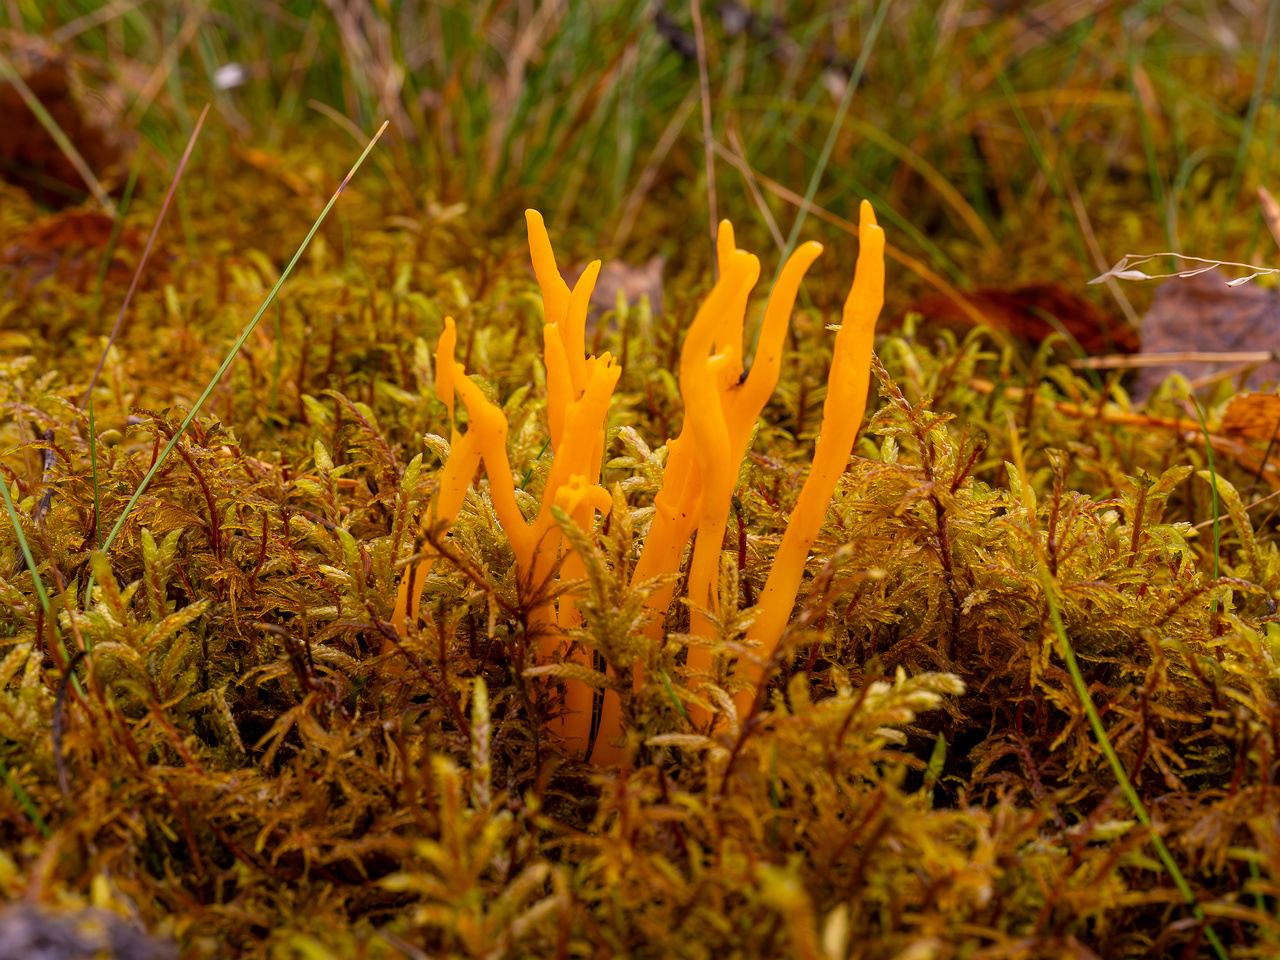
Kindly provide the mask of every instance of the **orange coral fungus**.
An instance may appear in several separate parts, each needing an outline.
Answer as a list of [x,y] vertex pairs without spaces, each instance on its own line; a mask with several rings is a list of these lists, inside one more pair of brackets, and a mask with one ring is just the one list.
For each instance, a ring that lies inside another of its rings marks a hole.
[[[561,276],[540,214],[526,212],[534,270],[543,295],[548,428],[555,454],[537,517],[528,524],[518,509],[506,445],[508,421],[455,362],[456,328],[449,318],[437,349],[436,390],[453,420],[454,394],[461,396],[471,424],[464,435],[455,427],[431,516],[448,524],[455,519],[478,465],[484,461],[493,507],[516,556],[518,582],[534,623],[542,627],[540,653],[544,659],[564,655],[566,631],[580,623],[572,596],[562,595],[554,619],[545,587],[555,568],[562,540],[551,509],[560,508],[584,533],[593,530],[596,512],[609,513],[611,498],[598,483],[604,450],[604,421],[620,372],[607,353],[598,358],[585,355],[585,318],[600,262],[592,262],[571,291]],[[751,369],[743,374],[743,330],[747,299],[761,272],[758,258],[735,247],[732,225],[723,221],[716,240],[720,277],[689,328],[681,353],[679,385],[686,413],[681,435],[669,441],[661,491],[655,496],[655,515],[631,578],[634,586],[678,571],[687,542],[698,533],[687,575],[693,637],[711,636],[720,607],[718,590],[720,559],[734,490],[754,426],[778,380],[784,341],[801,280],[823,248],[818,243],[805,243],[787,260],[767,307]],[[875,322],[883,302],[884,238],[868,202],[861,205],[860,250],[854,281],[836,340],[821,430],[813,463],[757,607],[749,636],[762,644],[762,660],[743,665],[744,674],[759,684],[789,617],[810,550],[850,452],[865,408]],[[584,652],[575,652],[576,668],[560,668],[566,700],[557,728],[567,748],[590,758],[594,688],[583,679],[591,671]],[[622,706],[617,690],[605,688],[593,759],[610,764],[624,758]],[[397,629],[418,614],[423,585],[433,559],[427,558],[401,582],[395,617]],[[652,640],[662,640],[662,618],[675,589],[670,582],[647,597],[652,619],[644,630]],[[707,647],[691,647],[687,665],[695,691],[710,675],[712,660]],[[559,575],[566,581],[585,577],[584,561],[568,547]],[[644,664],[637,663],[631,676],[634,690],[644,683]],[[701,725],[706,713],[693,708],[690,717]],[[737,700],[740,712],[751,703],[745,695]]]

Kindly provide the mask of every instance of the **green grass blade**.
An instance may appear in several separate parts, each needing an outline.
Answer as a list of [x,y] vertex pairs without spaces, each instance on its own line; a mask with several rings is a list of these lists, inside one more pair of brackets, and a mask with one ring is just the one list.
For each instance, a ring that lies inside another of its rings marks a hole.
[[[1117,754],[1094,704],[1054,596],[1055,581],[1037,538],[1036,563],[1051,621],[1076,692],[1099,744],[1127,801],[1140,823],[1149,829],[1153,826],[1144,805]],[[1151,830],[1151,839],[1159,858],[1196,919],[1203,925],[1204,933],[1219,960],[1228,960],[1226,949],[1208,922],[1203,910],[1164,841],[1155,831]],[[1032,531],[1036,530],[1036,517],[1026,468],[1016,426],[1011,413],[1007,413],[1013,449],[1011,455],[1023,486],[1021,496]]]
[[379,140],[389,123],[385,121],[365,148],[319,215],[291,260],[229,351],[226,357],[140,483],[111,530],[101,548],[105,553],[113,545],[131,512],[228,369],[287,279],[340,196]]
[[676,695],[666,671],[659,671],[666,691],[682,720],[687,724],[692,724],[682,701]]
[[50,829],[29,795],[12,775],[6,764],[0,761],[0,777],[9,788],[21,806],[39,830],[43,837],[48,837],[52,834]]
[[35,591],[46,621],[50,627],[66,661],[71,659],[63,643],[52,609],[49,598],[39,574],[35,559],[21,526],[16,508],[10,495],[7,483],[0,476],[0,494],[3,498],[12,527],[28,569],[31,573]]
[[[1205,441],[1208,467],[1211,479],[1211,489],[1213,516],[1212,530],[1213,552],[1213,574],[1215,581],[1220,575],[1219,550],[1220,545],[1219,508],[1217,485],[1217,477],[1212,448],[1206,423],[1202,410],[1196,398],[1192,396],[1190,400],[1199,421]],[[1212,610],[1216,615],[1216,598],[1212,602]]]
[[41,579],[38,574],[38,568],[28,542],[20,524],[19,518],[8,488],[8,484],[0,477],[0,494],[3,498],[14,533],[33,579],[34,588],[44,613],[52,625],[51,610],[49,599]]
[[101,513],[100,490],[97,451],[97,439],[94,409],[91,400],[88,407],[90,455],[94,501],[95,536],[94,543],[96,548],[100,546],[102,537],[101,532]]
[[860,54],[844,91],[839,107],[804,197],[805,202],[798,211],[784,249],[779,260],[772,286],[777,284],[784,265],[795,248],[810,205],[813,201],[855,92],[859,84],[888,10],[890,0],[881,0],[862,46]]
[[[1084,708],[1096,738],[1135,816],[1146,827],[1151,828],[1151,820],[1116,753],[1089,693],[1053,595],[1053,582],[1046,565],[1041,561],[1041,574],[1051,621],[1055,630],[1077,694]],[[1152,830],[1150,836],[1160,859],[1197,921],[1204,925],[1204,933],[1219,960],[1228,960],[1226,949],[1210,925],[1196,897],[1160,835]]]
[[[846,185],[871,202],[877,216],[896,227],[918,245],[953,282],[962,288],[970,286],[969,280],[962,269],[925,233],[891,207],[881,191],[837,167],[833,172],[835,180]],[[800,137],[790,133],[786,139],[796,149],[806,156],[813,156],[813,150]]]
[[[1191,399],[1204,436],[1207,459],[1211,481],[1213,514],[1212,535],[1214,580],[1220,576],[1220,515],[1217,485],[1217,477],[1212,448],[1206,423],[1201,407],[1193,396]],[[1260,871],[1256,860],[1250,859],[1249,866],[1251,878],[1256,882],[1261,880]],[[1254,895],[1256,908],[1261,912],[1265,912],[1265,904],[1263,894],[1255,889]],[[1216,616],[1217,608],[1216,597],[1211,600],[1211,613]],[[1273,12],[1276,5],[1272,3]]]

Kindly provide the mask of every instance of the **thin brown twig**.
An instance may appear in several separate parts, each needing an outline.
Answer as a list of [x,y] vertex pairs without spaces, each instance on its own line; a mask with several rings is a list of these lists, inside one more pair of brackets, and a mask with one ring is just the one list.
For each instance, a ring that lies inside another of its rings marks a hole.
[[[1098,269],[1105,272],[1108,268],[1095,234],[1085,205],[1080,195],[1069,163],[1064,162],[1061,166],[1063,177],[1082,235]],[[1120,307],[1129,323],[1135,330],[1139,328],[1141,320],[1128,298],[1114,277],[1108,277],[1106,281],[1107,288]]]
[[[1280,495],[1280,489],[1276,489],[1269,494],[1243,505],[1243,509],[1247,512],[1262,504],[1275,498]],[[1199,530],[1211,526],[1214,521],[1213,517],[1194,525],[1193,529]]]
[[1260,361],[1256,360],[1238,364],[1232,366],[1189,381],[1188,386],[1193,392],[1224,380],[1232,379],[1239,375],[1248,375],[1260,365]]
[[180,55],[192,41],[202,25],[209,6],[209,0],[199,0],[193,9],[188,11],[178,34],[164,52],[143,85],[136,100],[132,106],[125,122],[126,127],[134,128],[146,113],[175,68]]
[[1280,205],[1269,191],[1260,184],[1257,189],[1260,207],[1265,221],[1277,244],[1280,245]]
[[[1188,436],[1202,436],[1217,451],[1231,457],[1244,468],[1269,473],[1268,483],[1280,486],[1280,477],[1275,476],[1274,465],[1261,461],[1257,454],[1236,438],[1206,433],[1196,420],[1163,417],[1116,410],[1094,410],[1066,401],[1048,401],[1058,413],[1071,417],[1096,420],[1111,424],[1147,429],[1170,430]],[[1004,396],[1013,400],[1029,398],[1027,391],[1020,387],[999,387],[991,381],[973,377],[968,384],[979,393],[990,394],[1001,388]],[[1034,403],[1036,399],[1033,394],[1029,399]]]
[[1135,354],[1113,354],[1069,360],[1068,365],[1076,369],[1119,369],[1169,366],[1193,362],[1218,363],[1238,363],[1253,364],[1270,362],[1278,358],[1274,351],[1213,352],[1204,351],[1185,351],[1179,352]]
[[61,46],[83,33],[125,14],[142,4],[143,0],[113,0],[113,2],[66,23],[51,34],[49,40],[56,46]]
[[90,397],[121,327],[122,322],[152,250],[159,231],[187,164],[210,107],[207,103],[201,112],[190,136],[186,147],[179,161],[157,218],[113,327],[91,379],[78,405],[80,409],[84,408]]

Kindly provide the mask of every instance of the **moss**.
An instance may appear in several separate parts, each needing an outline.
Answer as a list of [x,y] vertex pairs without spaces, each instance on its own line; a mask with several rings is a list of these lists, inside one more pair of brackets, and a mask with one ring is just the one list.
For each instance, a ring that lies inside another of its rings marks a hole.
[[[799,381],[830,362],[829,315],[802,311],[803,357],[789,356],[737,479],[708,631],[690,625],[701,613],[677,602],[644,634],[645,599],[665,581],[631,582],[681,408],[674,357],[693,308],[682,293],[663,322],[634,307],[604,318],[603,348],[626,360],[610,405],[600,479],[611,508],[590,530],[559,524],[582,563],[582,578],[544,585],[583,612],[570,637],[617,668],[644,661],[643,683],[616,682],[628,734],[622,765],[598,768],[563,756],[554,726],[562,707],[545,654],[485,479],[467,491],[447,531],[430,510],[450,433],[430,357],[448,314],[457,318],[459,360],[510,423],[507,450],[518,509],[533,518],[548,481],[546,383],[536,356],[543,313],[519,237],[462,217],[387,228],[379,190],[358,185],[343,201],[351,246],[331,224],[282,294],[277,342],[270,314],[105,554],[94,549],[262,296],[312,211],[278,185],[251,189],[231,181],[204,212],[214,224],[242,205],[262,213],[252,244],[165,247],[93,394],[96,441],[76,406],[102,346],[89,293],[59,279],[11,279],[22,335],[3,342],[4,474],[58,622],[45,619],[11,525],[0,528],[0,758],[49,829],[47,838],[12,790],[0,794],[6,895],[33,891],[64,911],[90,905],[131,913],[194,956],[402,956],[955,957],[1192,956],[1205,936],[1155,862],[1149,830],[1134,821],[1093,738],[1050,623],[1050,589],[1112,743],[1219,935],[1239,957],[1275,953],[1279,826],[1272,780],[1280,718],[1273,597],[1280,571],[1272,523],[1243,505],[1251,474],[1219,457],[1222,576],[1215,580],[1198,441],[1159,425],[1181,415],[1173,382],[1141,412],[1072,373],[1049,342],[1033,356],[995,347],[981,333],[923,343],[913,323],[878,339],[869,417],[821,528],[763,697],[743,708],[728,664],[751,654],[749,621],[808,471],[821,379]],[[402,572],[435,554],[419,616],[392,628]],[[695,676],[686,660],[705,650],[713,666]],[[824,274],[814,302],[839,303]],[[1026,455],[1018,476],[1010,424]],[[110,280],[103,311],[124,295]]]

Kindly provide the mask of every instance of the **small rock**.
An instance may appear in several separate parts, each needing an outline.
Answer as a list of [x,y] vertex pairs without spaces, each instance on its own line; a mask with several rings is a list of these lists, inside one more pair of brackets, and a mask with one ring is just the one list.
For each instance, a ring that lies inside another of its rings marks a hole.
[[0,960],[92,960],[96,957],[109,957],[113,960],[176,960],[179,950],[173,942],[154,938],[115,913],[100,908],[58,913],[22,901],[0,908]]

